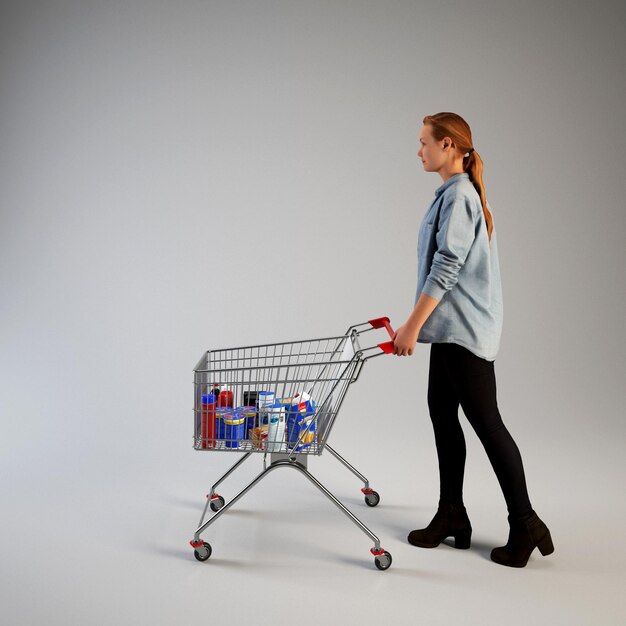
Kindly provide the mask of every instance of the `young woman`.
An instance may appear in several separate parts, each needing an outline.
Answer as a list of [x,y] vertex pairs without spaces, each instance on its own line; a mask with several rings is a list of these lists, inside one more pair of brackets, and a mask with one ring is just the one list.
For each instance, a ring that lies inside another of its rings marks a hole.
[[458,417],[459,404],[484,447],[500,484],[507,505],[510,530],[507,545],[491,550],[491,560],[503,565],[523,568],[536,546],[544,556],[554,551],[549,530],[530,505],[520,451],[502,421],[497,405],[494,363],[500,341],[503,310],[495,228],[482,181],[483,163],[474,148],[470,126],[457,113],[441,112],[424,118],[419,138],[421,145],[418,153],[425,171],[438,173],[443,181],[423,218],[418,235],[418,276],[415,308],[405,323],[397,329],[394,338],[395,355],[411,356],[417,343],[431,343],[427,399],[434,431],[440,475],[440,498],[437,512],[428,527],[410,532],[407,540],[413,545],[426,548],[437,547],[446,537],[454,536],[456,548],[469,548],[472,529],[463,501],[462,489],[466,451],[464,436]]

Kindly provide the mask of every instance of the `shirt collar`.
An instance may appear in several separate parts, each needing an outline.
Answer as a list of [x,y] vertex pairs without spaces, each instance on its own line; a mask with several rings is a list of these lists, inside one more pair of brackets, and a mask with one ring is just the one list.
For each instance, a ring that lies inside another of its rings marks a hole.
[[453,184],[462,179],[469,179],[469,175],[465,172],[461,172],[452,176],[439,187],[435,191],[435,196],[438,197],[446,189]]

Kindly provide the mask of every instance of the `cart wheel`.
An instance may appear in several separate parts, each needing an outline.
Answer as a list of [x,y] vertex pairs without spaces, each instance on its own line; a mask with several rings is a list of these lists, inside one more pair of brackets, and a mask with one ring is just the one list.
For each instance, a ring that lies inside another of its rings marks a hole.
[[209,543],[203,541],[203,545],[194,550],[194,555],[197,560],[202,562],[208,560],[212,553],[212,549]]
[[210,503],[210,507],[212,511],[216,512],[222,508],[224,506],[225,502],[224,498],[221,496],[216,497],[218,498],[211,499]]
[[379,504],[380,500],[380,496],[379,495],[376,491],[372,491],[372,492],[365,495],[365,502],[368,506],[373,507],[374,507]]
[[391,554],[389,552],[385,551],[383,554],[375,557],[375,563],[376,567],[380,570],[387,570],[391,566],[392,560]]

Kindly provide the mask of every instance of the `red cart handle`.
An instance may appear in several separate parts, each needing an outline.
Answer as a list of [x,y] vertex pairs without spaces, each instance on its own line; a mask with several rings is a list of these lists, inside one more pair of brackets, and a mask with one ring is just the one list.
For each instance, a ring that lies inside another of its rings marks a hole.
[[[395,332],[391,326],[390,321],[388,317],[375,318],[377,319],[369,320],[368,322],[373,328],[377,329],[385,327],[388,332],[390,336],[393,340]],[[394,354],[394,341],[379,343],[378,346],[384,353],[389,354]]]

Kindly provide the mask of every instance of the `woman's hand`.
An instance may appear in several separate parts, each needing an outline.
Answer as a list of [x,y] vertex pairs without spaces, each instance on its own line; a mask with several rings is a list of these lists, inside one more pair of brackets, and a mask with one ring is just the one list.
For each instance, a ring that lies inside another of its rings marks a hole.
[[411,356],[413,353],[419,333],[419,329],[414,329],[409,325],[405,323],[405,324],[401,326],[395,331],[393,339],[394,345],[394,354],[400,356]]
[[393,337],[394,345],[394,354],[401,356],[408,356],[412,355],[421,329],[426,321],[437,306],[440,301],[422,292],[419,297],[414,309],[405,323],[397,329]]

